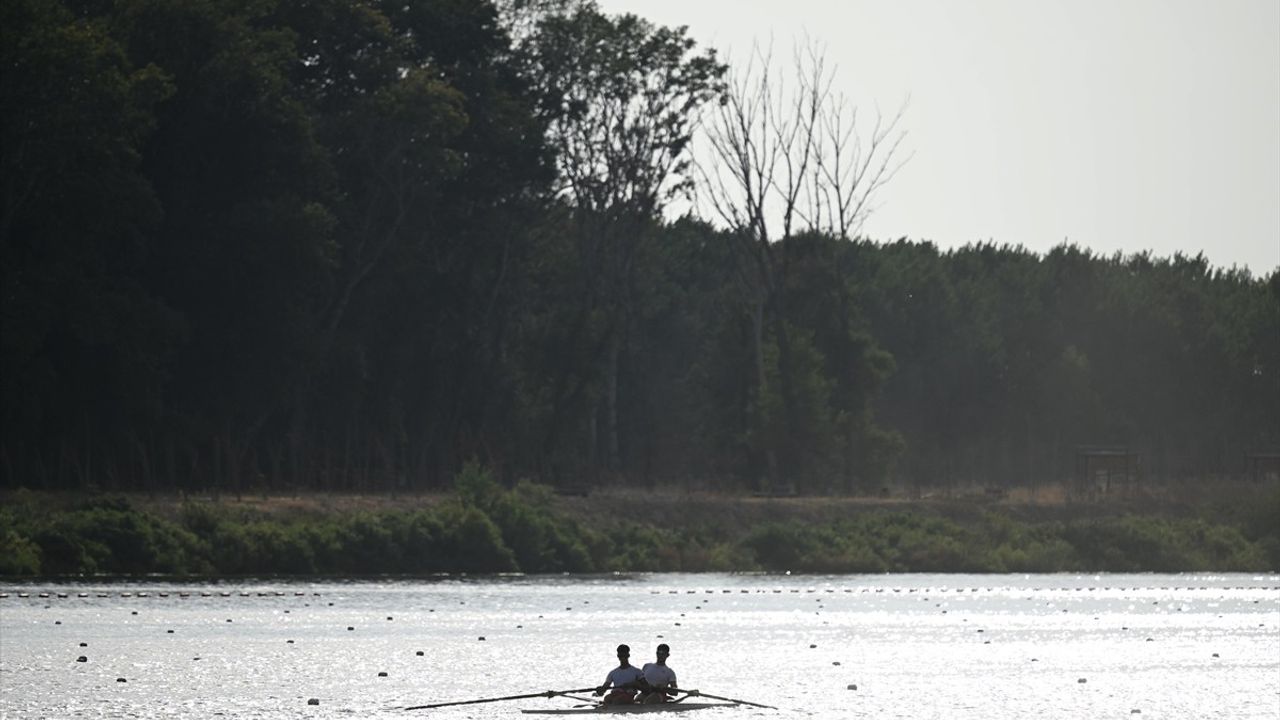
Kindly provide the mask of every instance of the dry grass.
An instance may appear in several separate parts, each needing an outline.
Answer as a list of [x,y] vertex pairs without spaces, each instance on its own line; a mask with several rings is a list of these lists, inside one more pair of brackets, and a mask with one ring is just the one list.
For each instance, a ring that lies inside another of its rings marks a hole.
[[[746,494],[668,488],[644,489],[617,486],[594,490],[588,496],[555,496],[555,509],[592,527],[604,527],[626,520],[663,527],[749,527],[761,522],[794,520],[819,523],[850,517],[873,510],[921,510],[949,516],[967,516],[987,510],[997,510],[1027,519],[1072,518],[1130,513],[1175,516],[1199,515],[1212,508],[1247,508],[1275,490],[1275,483],[1200,482],[1133,489],[1095,498],[1074,497],[1060,482],[1010,488],[996,494],[979,488],[911,493],[896,491],[887,496],[828,497],[824,496],[758,497]],[[345,494],[321,493],[220,495],[138,494],[126,495],[133,506],[165,517],[176,518],[184,501],[203,501],[279,517],[318,516],[364,512],[407,511],[437,506],[451,497],[447,494]],[[67,507],[83,500],[83,495],[72,493],[23,493],[39,498],[41,507]],[[0,493],[0,502],[10,502],[13,492]]]
[[243,495],[238,499],[227,494],[215,499],[211,496],[160,496],[149,498],[140,495],[135,502],[137,506],[159,512],[176,512],[183,502],[192,501],[209,502],[275,516],[317,516],[366,512],[407,511],[431,507],[445,500],[447,496],[442,494],[401,494],[393,496],[388,494],[364,494],[301,493],[290,495],[275,495],[265,494]]
[[1060,483],[1031,487],[1017,487],[1009,490],[1006,497],[1006,503],[1013,505],[1062,506],[1069,502],[1068,490]]

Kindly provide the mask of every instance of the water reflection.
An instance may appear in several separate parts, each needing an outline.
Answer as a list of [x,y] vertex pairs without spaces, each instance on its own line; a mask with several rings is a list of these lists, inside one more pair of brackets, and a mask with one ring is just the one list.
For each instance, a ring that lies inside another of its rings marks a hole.
[[[695,717],[1066,718],[1125,716],[1275,718],[1280,710],[1280,577],[1229,575],[898,575],[852,576],[666,575],[528,578],[449,578],[363,582],[256,581],[191,584],[148,582],[0,586],[0,715],[7,717],[168,717],[174,715],[251,717],[404,717],[403,706],[590,686],[599,682],[614,663],[613,648],[627,642],[636,661],[648,661],[657,643],[667,643],[682,686],[777,705],[778,711],[749,708],[698,711]],[[512,718],[520,707],[570,707],[573,701],[534,699],[428,711],[433,718]]]

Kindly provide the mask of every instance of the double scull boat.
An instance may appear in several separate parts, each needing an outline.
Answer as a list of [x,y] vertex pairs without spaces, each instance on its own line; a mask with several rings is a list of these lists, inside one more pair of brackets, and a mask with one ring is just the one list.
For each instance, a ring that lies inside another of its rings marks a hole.
[[572,715],[624,713],[674,712],[714,708],[723,708],[736,707],[738,703],[700,703],[668,702],[670,703],[599,705],[588,708],[554,709],[522,709],[521,712],[525,714],[550,715]]
[[[777,709],[771,706],[740,699],[719,696],[694,690],[676,691],[685,694],[684,698],[670,702],[646,704],[594,704],[590,707],[582,706],[560,709],[521,709],[523,714],[569,715],[629,713],[674,712],[703,709],[735,707],[741,705],[771,709]],[[573,693],[584,693],[598,689],[592,688],[556,691],[550,690],[544,692],[411,706],[403,710],[418,710],[542,697],[546,698],[563,697],[574,700],[592,702],[584,698],[573,697]],[[693,697],[712,699],[720,702],[684,702]]]

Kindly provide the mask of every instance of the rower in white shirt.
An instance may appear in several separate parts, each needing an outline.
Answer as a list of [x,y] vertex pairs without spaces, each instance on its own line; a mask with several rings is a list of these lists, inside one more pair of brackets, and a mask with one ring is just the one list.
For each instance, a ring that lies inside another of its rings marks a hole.
[[609,672],[605,682],[595,692],[596,696],[604,693],[606,689],[612,688],[602,701],[606,705],[634,703],[637,693],[644,684],[644,675],[641,669],[629,665],[629,646],[622,644],[617,647],[617,655],[620,665]]
[[639,701],[646,704],[667,702],[671,699],[668,690],[675,690],[677,686],[675,671],[667,665],[666,661],[670,653],[668,645],[664,643],[657,646],[655,662],[645,664],[642,669],[644,678],[649,688]]

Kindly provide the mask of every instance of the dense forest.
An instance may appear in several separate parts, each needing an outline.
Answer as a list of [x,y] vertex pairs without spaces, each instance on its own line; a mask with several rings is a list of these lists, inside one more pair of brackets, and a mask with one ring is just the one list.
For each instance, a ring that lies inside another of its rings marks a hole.
[[[727,490],[878,494],[882,488],[1003,487],[1078,479],[1089,447],[1125,457],[1125,478],[1200,483],[1273,471],[1280,446],[1280,275],[1211,267],[1203,257],[1104,256],[1067,244],[1041,255],[1007,242],[943,250],[925,240],[862,238],[858,221],[874,191],[891,201],[894,134],[868,138],[879,158],[851,175],[813,171],[790,184],[753,173],[751,132],[778,142],[779,169],[797,146],[817,170],[849,148],[802,141],[828,125],[821,67],[797,71],[814,98],[781,127],[756,126],[763,88],[676,29],[603,12],[588,0],[449,0],[6,0],[0,8],[0,247],[3,393],[0,488],[221,492],[275,491],[414,492],[448,488],[463,464],[478,460],[508,487],[524,478],[559,487],[683,485]],[[670,219],[673,200],[710,189],[716,213]],[[763,199],[781,192],[783,220],[767,219]],[[694,161],[700,133],[710,133],[711,160]]]

